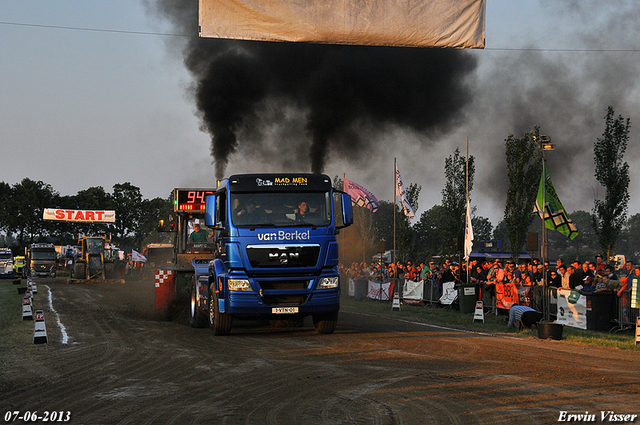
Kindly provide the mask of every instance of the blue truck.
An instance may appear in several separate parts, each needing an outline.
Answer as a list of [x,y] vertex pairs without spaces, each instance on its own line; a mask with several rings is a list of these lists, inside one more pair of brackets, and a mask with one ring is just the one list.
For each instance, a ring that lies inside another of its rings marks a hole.
[[215,245],[213,260],[193,260],[195,276],[191,290],[190,323],[194,328],[209,325],[214,335],[226,335],[230,333],[234,317],[262,317],[275,320],[286,319],[299,319],[311,315],[316,332],[327,334],[334,332],[337,324],[341,289],[338,268],[338,243],[336,239],[339,230],[354,223],[350,196],[333,188],[329,176],[317,174],[250,174],[234,175],[219,182],[213,194],[206,197],[205,224],[209,231],[207,242]]

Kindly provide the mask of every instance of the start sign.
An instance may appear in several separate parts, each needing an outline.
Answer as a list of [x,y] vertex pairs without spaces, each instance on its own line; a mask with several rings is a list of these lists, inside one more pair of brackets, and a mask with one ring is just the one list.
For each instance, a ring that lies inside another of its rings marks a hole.
[[46,220],[60,221],[75,222],[92,222],[115,223],[115,210],[78,210],[56,209],[45,209],[43,213],[43,219]]

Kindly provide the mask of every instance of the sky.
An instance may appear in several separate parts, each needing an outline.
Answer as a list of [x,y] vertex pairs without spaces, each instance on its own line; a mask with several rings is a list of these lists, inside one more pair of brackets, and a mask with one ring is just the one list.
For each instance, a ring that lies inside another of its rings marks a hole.
[[[631,170],[629,215],[640,213],[640,199],[636,190],[640,181],[640,157],[637,125],[640,121],[640,87],[638,77],[640,7],[633,1],[486,0],[486,49],[454,52],[468,68],[458,77],[464,98],[445,125],[423,128],[418,124],[403,125],[400,119],[381,125],[352,125],[348,130],[362,132],[353,138],[363,147],[359,152],[344,150],[350,139],[346,136],[328,150],[322,171],[332,177],[343,176],[364,186],[382,200],[393,200],[393,161],[395,157],[406,187],[413,182],[421,186],[417,216],[442,200],[444,161],[458,147],[464,156],[466,139],[477,166],[471,199],[477,215],[489,218],[495,227],[503,215],[507,186],[504,141],[512,133],[519,137],[540,125],[540,133],[549,136],[557,149],[547,154],[549,172],[566,211],[592,210],[594,197],[604,197],[604,190],[594,178],[593,143],[602,136],[607,106],[631,121],[630,139],[625,158]],[[167,197],[175,187],[214,187],[217,172],[211,153],[211,137],[203,128],[192,91],[194,74],[185,66],[183,52],[190,39],[176,22],[159,12],[154,1],[0,0],[0,148],[3,153],[0,180],[13,185],[26,177],[48,183],[62,195],[71,195],[95,185],[110,191],[115,183],[130,182],[141,189],[144,198]],[[242,143],[229,156],[223,173],[294,171],[312,171],[308,158],[309,143],[299,106],[271,101],[255,118],[261,123],[237,134]],[[402,51],[393,76],[403,78],[403,66],[423,54],[415,49]],[[437,77],[424,76],[433,79],[424,85],[439,85]],[[435,102],[446,103],[446,93]]]

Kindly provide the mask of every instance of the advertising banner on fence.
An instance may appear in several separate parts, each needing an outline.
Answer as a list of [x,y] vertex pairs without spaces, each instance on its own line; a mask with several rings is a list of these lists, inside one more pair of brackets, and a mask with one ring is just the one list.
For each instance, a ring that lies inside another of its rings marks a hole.
[[423,305],[424,283],[426,283],[422,280],[418,282],[409,280],[405,280],[403,288],[403,300],[405,304],[419,305]]
[[581,295],[579,292],[567,289],[558,289],[557,310],[557,318],[556,322],[564,325],[583,329],[587,329],[587,301],[586,297]]
[[44,220],[75,222],[92,222],[111,223],[115,223],[115,210],[79,210],[57,209],[44,209],[43,216]]
[[393,290],[393,286],[392,282],[387,282],[379,283],[381,282],[368,281],[368,292],[367,296],[372,299],[381,300],[387,301],[391,299],[390,294]]

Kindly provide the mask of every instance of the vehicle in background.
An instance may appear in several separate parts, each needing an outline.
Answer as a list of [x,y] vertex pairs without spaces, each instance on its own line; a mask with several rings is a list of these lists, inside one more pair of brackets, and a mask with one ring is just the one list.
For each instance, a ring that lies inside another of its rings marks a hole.
[[108,244],[105,246],[104,253],[105,275],[107,279],[121,279],[125,277],[127,261],[125,258],[125,253],[114,245]]
[[191,286],[195,279],[195,271],[194,262],[206,265],[214,258],[215,246],[212,239],[208,238],[204,241],[195,241],[190,237],[197,225],[204,232],[211,236],[213,231],[205,227],[205,197],[213,194],[215,189],[211,188],[175,188],[173,192],[174,211],[168,218],[159,220],[158,231],[173,233],[173,244],[152,244],[148,245],[144,255],[148,255],[147,259],[149,263],[154,263],[154,274],[169,272],[173,276],[174,296],[176,300],[188,299]]
[[142,253],[145,257],[149,266],[152,267],[161,267],[174,264],[175,255],[173,244],[167,243],[151,243],[143,247]]
[[24,268],[25,262],[25,256],[15,256],[14,259],[13,270],[14,268],[14,276],[22,276],[23,266]]
[[106,278],[104,255],[106,238],[105,236],[82,236],[78,241],[81,248],[80,253],[80,257],[75,260],[73,278],[78,280],[91,279],[98,279],[105,280]]
[[23,277],[55,277],[57,270],[57,255],[55,245],[48,243],[33,243],[27,249],[27,256],[23,270]]
[[14,278],[14,260],[12,252],[10,248],[0,248],[0,278]]

